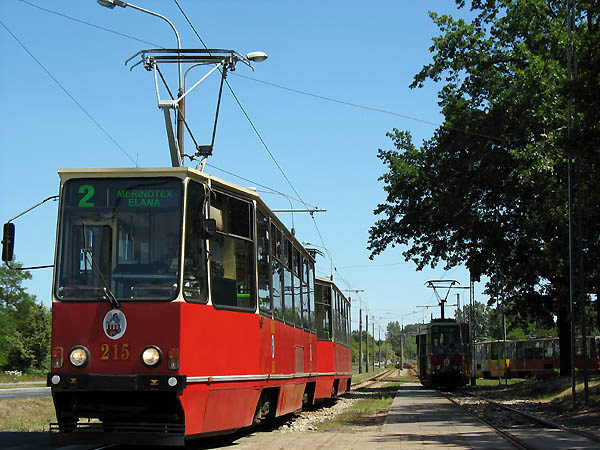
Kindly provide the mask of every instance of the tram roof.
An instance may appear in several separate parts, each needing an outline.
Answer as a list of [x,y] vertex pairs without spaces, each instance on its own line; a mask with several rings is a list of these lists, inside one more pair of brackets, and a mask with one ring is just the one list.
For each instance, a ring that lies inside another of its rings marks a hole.
[[111,177],[164,177],[169,176],[184,179],[189,177],[198,181],[209,182],[211,186],[216,186],[227,189],[239,195],[250,198],[256,201],[267,214],[273,218],[281,229],[285,230],[286,237],[296,243],[298,247],[304,250],[305,255],[314,260],[298,239],[290,232],[279,217],[275,214],[254,189],[246,188],[230,182],[205,172],[200,171],[189,167],[167,167],[135,168],[62,168],[58,169],[58,173],[61,180],[61,184],[70,179],[85,177],[110,178]]

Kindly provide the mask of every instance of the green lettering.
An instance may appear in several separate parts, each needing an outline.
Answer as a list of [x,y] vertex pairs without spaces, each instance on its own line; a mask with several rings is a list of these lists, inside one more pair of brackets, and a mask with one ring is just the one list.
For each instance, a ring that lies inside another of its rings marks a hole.
[[85,195],[79,200],[78,207],[93,207],[95,206],[94,202],[90,202],[89,200],[93,197],[95,190],[93,186],[91,185],[83,185],[78,188],[78,193],[83,194],[85,191]]

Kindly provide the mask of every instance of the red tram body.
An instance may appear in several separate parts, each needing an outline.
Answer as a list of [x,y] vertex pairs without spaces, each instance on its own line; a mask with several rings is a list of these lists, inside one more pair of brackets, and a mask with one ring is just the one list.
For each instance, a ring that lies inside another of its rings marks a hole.
[[51,425],[52,439],[57,444],[102,442],[109,443],[183,445],[187,438],[222,433],[251,425],[265,418],[291,413],[319,399],[331,398],[348,390],[351,378],[350,304],[331,281],[314,278],[314,260],[253,190],[245,189],[193,169],[183,168],[62,170],[53,296],[52,370],[48,377],[57,414],[57,423]]
[[418,369],[419,379],[424,386],[446,387],[451,388],[465,385],[470,378],[471,370],[471,358],[468,346],[468,328],[458,323],[453,319],[433,319],[430,323],[422,327],[417,337]]

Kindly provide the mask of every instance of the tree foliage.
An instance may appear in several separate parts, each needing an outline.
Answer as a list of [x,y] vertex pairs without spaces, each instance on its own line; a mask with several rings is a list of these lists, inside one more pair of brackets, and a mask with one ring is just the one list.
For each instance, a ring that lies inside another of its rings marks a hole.
[[[414,261],[419,270],[428,265],[433,267],[443,261],[448,269],[464,262],[476,281],[482,276],[490,277],[487,293],[504,302],[508,311],[525,322],[535,319],[550,327],[558,315],[561,340],[565,338],[569,287],[567,149],[573,154],[577,176],[575,196],[581,207],[576,224],[581,233],[578,239],[587,275],[585,285],[599,292],[599,237],[600,193],[596,185],[600,159],[599,83],[600,53],[600,3],[591,1],[577,1],[574,32],[569,37],[565,26],[566,6],[565,0],[473,0],[470,6],[476,17],[469,23],[449,16],[430,13],[442,34],[432,40],[432,61],[416,74],[411,87],[418,88],[431,81],[442,83],[438,98],[445,124],[418,148],[413,143],[410,133],[394,129],[389,135],[395,147],[390,150],[380,150],[378,155],[389,171],[382,176],[388,198],[374,210],[379,218],[370,230],[369,246],[372,258],[389,246],[405,245],[404,258]],[[577,61],[577,78],[569,79],[567,59],[570,44]],[[570,98],[574,119],[568,132]],[[457,0],[458,7],[464,7],[465,1]],[[566,340],[561,348],[570,348]]]
[[48,308],[36,302],[36,297],[27,293],[22,283],[32,277],[29,272],[10,269],[3,265],[0,269],[0,367],[10,370],[29,371],[40,371],[49,368],[49,355],[51,332],[51,316]]

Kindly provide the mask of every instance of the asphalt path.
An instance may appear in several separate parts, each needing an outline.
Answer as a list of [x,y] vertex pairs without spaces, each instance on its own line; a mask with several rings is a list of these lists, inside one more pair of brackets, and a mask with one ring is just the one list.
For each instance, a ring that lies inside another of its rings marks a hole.
[[50,387],[35,387],[31,388],[20,388],[0,389],[0,400],[20,398],[47,397],[51,395]]

